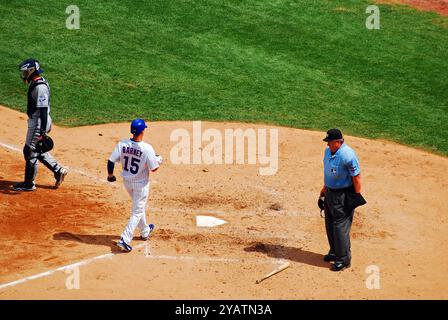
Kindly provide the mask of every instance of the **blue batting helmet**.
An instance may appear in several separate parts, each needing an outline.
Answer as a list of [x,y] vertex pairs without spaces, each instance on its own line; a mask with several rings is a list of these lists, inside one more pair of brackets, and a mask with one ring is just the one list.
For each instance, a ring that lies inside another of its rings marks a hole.
[[131,126],[131,133],[135,135],[139,135],[147,126],[144,120],[142,119],[136,119],[132,121]]
[[19,68],[20,71],[22,76],[22,80],[26,82],[30,82],[31,77],[34,75],[38,75],[42,73],[43,73],[43,71],[40,67],[39,61],[35,59],[31,58],[30,58],[26,60],[25,60],[20,63]]

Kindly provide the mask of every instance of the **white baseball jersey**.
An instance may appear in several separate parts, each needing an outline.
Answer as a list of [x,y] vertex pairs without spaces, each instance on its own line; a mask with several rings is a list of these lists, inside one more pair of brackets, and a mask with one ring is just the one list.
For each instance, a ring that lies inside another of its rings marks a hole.
[[148,200],[150,188],[150,181],[149,174],[150,170],[154,170],[160,166],[154,150],[152,146],[142,141],[136,142],[130,139],[126,139],[119,142],[116,146],[109,159],[111,162],[116,162],[120,161],[123,169],[121,174],[125,188],[131,197],[132,201],[132,211],[131,216],[121,236],[127,244],[131,243],[135,229],[138,227],[142,236],[146,238],[149,234],[150,230],[146,222],[146,205]]
[[120,161],[123,169],[121,175],[124,181],[131,182],[149,182],[149,172],[159,167],[159,164],[153,147],[149,144],[142,141],[136,142],[131,139],[126,139],[119,142],[116,146],[109,159],[110,161],[115,162]]

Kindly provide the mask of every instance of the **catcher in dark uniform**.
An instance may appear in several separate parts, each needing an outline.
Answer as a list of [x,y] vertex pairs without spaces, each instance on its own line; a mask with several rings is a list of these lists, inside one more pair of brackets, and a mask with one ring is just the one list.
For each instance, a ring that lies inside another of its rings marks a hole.
[[13,186],[13,189],[17,191],[31,191],[35,190],[35,180],[38,168],[38,162],[43,163],[47,168],[53,172],[55,179],[55,188],[59,187],[67,174],[68,170],[62,166],[52,157],[48,151],[52,150],[54,145],[52,139],[47,135],[51,130],[52,121],[50,115],[50,88],[48,82],[41,75],[42,71],[38,61],[34,59],[27,59],[18,66],[23,80],[25,84],[29,84],[27,99],[28,128],[25,145],[23,151],[25,162],[25,174],[24,181]]

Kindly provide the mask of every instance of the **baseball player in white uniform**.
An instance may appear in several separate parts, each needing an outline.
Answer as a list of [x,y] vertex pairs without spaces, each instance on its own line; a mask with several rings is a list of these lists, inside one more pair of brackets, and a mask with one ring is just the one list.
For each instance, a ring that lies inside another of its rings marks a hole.
[[136,227],[139,228],[142,240],[147,240],[154,229],[154,224],[146,224],[146,205],[148,200],[150,188],[150,180],[149,173],[157,170],[162,162],[162,157],[156,154],[153,148],[150,144],[143,142],[144,131],[147,127],[144,120],[140,119],[134,119],[131,124],[131,128],[132,138],[123,140],[117,144],[108,161],[108,181],[113,182],[117,180],[113,173],[115,162],[121,162],[123,170],[121,174],[125,188],[132,199],[132,214],[125,228],[117,245],[122,251],[129,252],[133,249],[130,245]]

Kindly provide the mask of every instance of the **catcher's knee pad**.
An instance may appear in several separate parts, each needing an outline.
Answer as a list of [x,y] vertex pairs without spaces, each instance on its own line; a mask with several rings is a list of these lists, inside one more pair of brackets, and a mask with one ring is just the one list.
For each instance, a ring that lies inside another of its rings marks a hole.
[[27,162],[30,159],[31,155],[31,151],[29,146],[25,145],[23,149],[24,160],[25,159]]
[[28,162],[32,165],[34,166],[37,162],[38,158],[37,160],[38,155],[37,154],[32,152],[29,146],[25,145],[25,146],[23,149],[23,154],[26,162]]
[[27,161],[33,166],[36,166],[38,162],[38,161],[37,157],[35,157],[31,156]]

